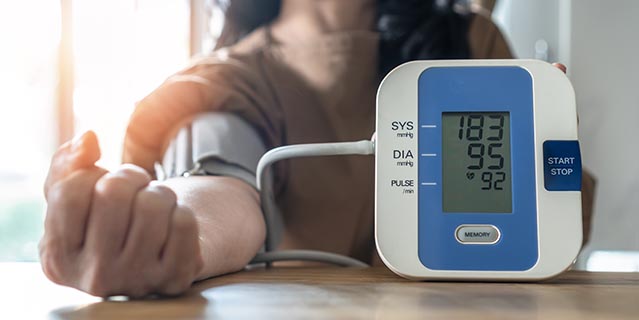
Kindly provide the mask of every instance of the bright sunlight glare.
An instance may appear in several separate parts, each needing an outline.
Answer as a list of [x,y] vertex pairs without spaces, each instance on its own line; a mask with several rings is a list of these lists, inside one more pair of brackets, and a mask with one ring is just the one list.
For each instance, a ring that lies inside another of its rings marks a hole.
[[74,31],[76,80],[74,95],[74,113],[76,117],[76,134],[91,129],[97,132],[101,145],[103,157],[99,164],[112,170],[121,161],[121,149],[128,118],[133,110],[135,103],[149,93],[171,74],[186,66],[189,56],[189,12],[188,1],[182,0],[114,0],[110,1],[92,0],[74,1]]
[[0,146],[2,150],[0,158],[0,261],[23,261],[32,260],[37,257],[37,242],[42,231],[44,204],[42,193],[42,184],[47,170],[49,158],[55,147],[54,105],[57,70],[56,64],[58,43],[60,38],[60,9],[58,1],[44,0],[31,1],[0,1]]

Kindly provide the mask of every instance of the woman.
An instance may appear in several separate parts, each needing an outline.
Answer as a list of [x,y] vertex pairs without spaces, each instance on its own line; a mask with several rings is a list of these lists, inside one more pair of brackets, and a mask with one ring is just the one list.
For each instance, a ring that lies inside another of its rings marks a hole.
[[[242,269],[261,247],[265,237],[265,228],[256,191],[247,181],[233,176],[193,176],[150,183],[154,162],[160,161],[173,132],[196,114],[207,111],[236,115],[258,134],[263,148],[297,143],[359,140],[369,138],[374,129],[375,94],[379,81],[387,71],[407,60],[449,58],[510,58],[510,52],[499,32],[487,17],[455,13],[452,4],[440,1],[409,0],[299,0],[265,1],[233,0],[227,8],[227,19],[219,50],[172,77],[139,104],[130,121],[125,142],[124,163],[133,163],[110,173],[93,165],[100,156],[96,138],[91,132],[61,147],[54,157],[45,187],[48,209],[41,249],[42,266],[47,276],[54,281],[100,296],[115,295],[143,296],[150,293],[177,294],[186,290],[193,281]],[[351,156],[290,161],[277,169],[278,203],[282,209],[284,226],[280,248],[306,248],[342,253],[374,264],[379,263],[373,244],[373,158]],[[234,143],[242,148],[260,148],[243,140]],[[235,163],[230,159],[220,153],[221,163]]]

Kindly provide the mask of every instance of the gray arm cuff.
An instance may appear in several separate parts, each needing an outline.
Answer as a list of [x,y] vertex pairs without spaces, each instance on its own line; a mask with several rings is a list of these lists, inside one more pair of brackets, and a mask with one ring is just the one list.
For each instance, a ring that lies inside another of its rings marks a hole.
[[181,128],[170,144],[164,155],[162,165],[164,177],[171,177],[189,175],[210,175],[231,176],[242,180],[256,188],[256,170],[259,159],[265,153],[266,149],[259,136],[252,127],[238,116],[228,113],[219,113],[211,112],[201,114],[194,118],[192,122]]

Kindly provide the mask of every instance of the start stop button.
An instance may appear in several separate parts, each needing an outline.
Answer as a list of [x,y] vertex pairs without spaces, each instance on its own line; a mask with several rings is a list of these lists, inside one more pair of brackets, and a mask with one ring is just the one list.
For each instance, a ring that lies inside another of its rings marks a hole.
[[578,141],[560,141],[549,141],[544,142],[543,146],[544,160],[544,185],[547,191],[581,191],[582,168],[579,145]]

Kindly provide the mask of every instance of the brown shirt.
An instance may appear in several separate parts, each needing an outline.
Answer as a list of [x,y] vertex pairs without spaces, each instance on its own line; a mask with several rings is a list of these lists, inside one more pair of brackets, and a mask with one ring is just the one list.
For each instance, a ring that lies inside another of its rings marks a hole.
[[[194,62],[192,66],[171,77],[159,88],[139,103],[131,119],[124,145],[124,161],[135,163],[151,171],[154,162],[159,160],[168,134],[177,124],[194,114],[205,111],[233,112],[255,127],[268,148],[289,144],[348,141],[369,139],[374,131],[375,119],[375,99],[378,82],[378,34],[368,31],[358,31],[329,34],[306,42],[282,44],[272,40],[267,28],[256,31],[232,47],[218,51]],[[277,167],[277,201],[282,211],[285,230],[280,248],[297,248],[323,250],[352,256],[360,260],[377,262],[373,237],[374,211],[374,159],[370,156],[340,156],[288,160]],[[473,57],[479,59],[510,58],[511,54],[499,31],[489,19],[476,15],[471,25],[469,39]]]

